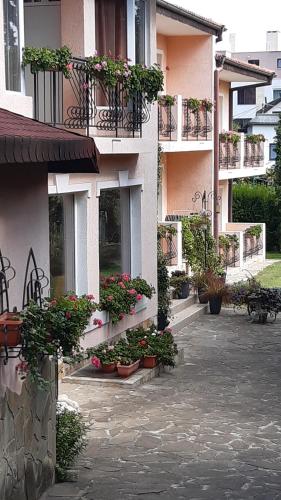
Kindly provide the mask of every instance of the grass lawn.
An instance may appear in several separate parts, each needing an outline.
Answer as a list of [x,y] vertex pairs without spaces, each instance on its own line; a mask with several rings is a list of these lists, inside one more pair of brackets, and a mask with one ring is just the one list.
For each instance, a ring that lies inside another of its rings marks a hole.
[[266,258],[269,259],[280,259],[281,261],[281,253],[279,252],[267,252],[266,254]]
[[267,287],[281,287],[281,261],[270,266],[269,266],[259,273],[256,277],[257,280],[261,282],[262,286]]

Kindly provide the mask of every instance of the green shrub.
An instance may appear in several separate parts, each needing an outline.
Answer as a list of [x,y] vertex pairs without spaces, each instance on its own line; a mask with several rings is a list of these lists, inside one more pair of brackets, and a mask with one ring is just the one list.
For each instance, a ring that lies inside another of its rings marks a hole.
[[277,190],[272,186],[240,182],[234,185],[233,190],[233,222],[243,222],[266,223],[266,228],[267,250],[278,251],[281,249],[281,201]]
[[58,481],[65,481],[69,478],[68,470],[75,462],[79,454],[86,448],[86,426],[80,413],[61,408],[59,403],[56,418],[56,475]]

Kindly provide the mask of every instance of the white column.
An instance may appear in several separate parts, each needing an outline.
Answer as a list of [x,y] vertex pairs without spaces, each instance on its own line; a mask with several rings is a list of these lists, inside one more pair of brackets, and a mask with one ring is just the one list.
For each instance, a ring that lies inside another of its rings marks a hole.
[[182,125],[183,121],[182,112],[182,97],[183,96],[179,95],[177,97],[177,141],[182,141]]

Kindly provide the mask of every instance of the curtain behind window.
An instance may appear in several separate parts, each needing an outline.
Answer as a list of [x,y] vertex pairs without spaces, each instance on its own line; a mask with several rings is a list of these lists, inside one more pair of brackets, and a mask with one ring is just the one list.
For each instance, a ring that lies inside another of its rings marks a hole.
[[111,53],[113,57],[118,57],[127,58],[127,17],[126,0],[95,0],[95,18],[96,40],[96,48],[99,55],[108,55]]

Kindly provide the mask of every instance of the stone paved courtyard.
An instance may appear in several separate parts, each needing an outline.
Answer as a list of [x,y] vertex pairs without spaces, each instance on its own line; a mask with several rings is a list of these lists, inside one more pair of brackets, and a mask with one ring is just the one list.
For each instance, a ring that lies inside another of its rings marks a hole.
[[225,311],[218,317],[206,316],[183,329],[178,335],[179,344],[185,348],[185,363],[177,368],[170,374],[165,374],[150,383],[128,391],[123,388],[100,388],[62,384],[61,391],[79,403],[83,412],[90,423],[89,446],[85,455],[80,462],[79,482],[56,485],[46,498],[69,500],[131,500],[138,499],[149,500],[164,499],[200,500],[243,499],[268,500],[281,499],[281,320],[273,325],[255,325],[248,322],[246,316]]

